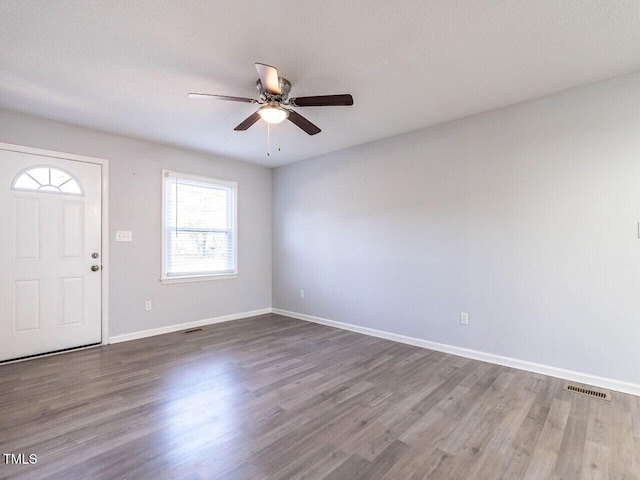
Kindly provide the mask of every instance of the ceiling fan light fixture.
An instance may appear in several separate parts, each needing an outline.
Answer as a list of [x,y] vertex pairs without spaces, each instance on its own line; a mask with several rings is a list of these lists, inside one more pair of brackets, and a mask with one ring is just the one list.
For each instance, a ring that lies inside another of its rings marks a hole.
[[260,117],[265,121],[270,124],[278,124],[282,122],[288,118],[289,112],[285,109],[277,105],[265,105],[258,110]]

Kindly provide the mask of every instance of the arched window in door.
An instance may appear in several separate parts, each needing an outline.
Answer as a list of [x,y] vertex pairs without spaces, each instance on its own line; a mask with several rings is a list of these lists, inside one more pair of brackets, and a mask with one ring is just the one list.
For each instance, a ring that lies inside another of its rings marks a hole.
[[70,173],[58,167],[49,165],[37,165],[28,168],[19,173],[14,179],[12,185],[12,190],[33,191],[83,196],[84,193],[80,182]]

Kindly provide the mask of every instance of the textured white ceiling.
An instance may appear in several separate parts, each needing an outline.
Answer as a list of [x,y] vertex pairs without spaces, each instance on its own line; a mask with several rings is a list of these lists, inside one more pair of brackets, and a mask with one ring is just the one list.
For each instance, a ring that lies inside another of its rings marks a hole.
[[[118,133],[186,147],[269,166],[280,165],[615,76],[640,70],[640,3],[636,0],[507,0],[497,1],[441,0],[418,1],[324,0],[320,1],[156,0],[114,1],[0,0],[0,106],[10,109]],[[324,130],[312,138],[287,121],[280,129],[282,152],[273,147],[271,157],[266,157],[266,124],[260,122],[244,133],[232,129],[256,109],[256,105],[187,99],[188,91],[255,97],[256,61],[273,65],[293,84],[291,96],[351,93],[356,104],[352,107],[304,107],[297,110]]]

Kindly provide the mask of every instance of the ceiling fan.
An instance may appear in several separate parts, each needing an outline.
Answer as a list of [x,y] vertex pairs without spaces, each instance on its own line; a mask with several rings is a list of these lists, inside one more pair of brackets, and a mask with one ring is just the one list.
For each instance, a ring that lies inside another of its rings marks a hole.
[[349,94],[330,95],[287,98],[291,88],[291,83],[286,79],[279,76],[276,68],[265,64],[256,63],[255,66],[259,76],[256,86],[260,94],[258,99],[199,93],[189,93],[188,96],[192,98],[212,98],[220,100],[261,104],[260,108],[237,126],[234,130],[239,131],[245,131],[261,118],[269,124],[278,124],[287,119],[310,135],[318,134],[322,130],[301,115],[288,107],[335,106],[348,106],[353,105],[353,97]]

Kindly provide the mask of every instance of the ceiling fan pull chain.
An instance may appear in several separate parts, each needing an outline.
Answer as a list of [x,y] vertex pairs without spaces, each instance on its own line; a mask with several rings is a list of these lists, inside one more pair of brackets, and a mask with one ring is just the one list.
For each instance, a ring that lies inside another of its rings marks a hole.
[[278,150],[280,153],[281,149],[281,130],[280,125],[279,123],[277,127],[278,137]]
[[267,123],[267,156],[270,156],[270,125],[271,124]]

